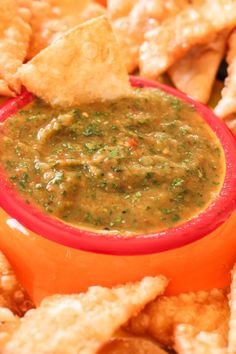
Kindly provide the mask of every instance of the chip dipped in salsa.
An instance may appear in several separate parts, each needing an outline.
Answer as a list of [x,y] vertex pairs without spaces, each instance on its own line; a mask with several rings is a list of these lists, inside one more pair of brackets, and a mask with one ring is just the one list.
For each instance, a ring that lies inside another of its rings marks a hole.
[[44,212],[80,228],[115,234],[132,235],[157,232],[174,227],[191,219],[209,206],[221,189],[225,174],[225,158],[220,142],[207,124],[192,105],[181,100],[158,89],[133,89],[132,95],[117,100],[93,103],[70,109],[56,109],[50,107],[38,99],[0,125],[1,144],[0,159],[10,183],[16,188],[27,203],[39,208]]

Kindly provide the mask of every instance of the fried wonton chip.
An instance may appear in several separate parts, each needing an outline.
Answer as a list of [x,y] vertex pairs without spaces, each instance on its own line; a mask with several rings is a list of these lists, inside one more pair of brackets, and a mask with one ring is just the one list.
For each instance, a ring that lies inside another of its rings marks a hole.
[[4,255],[0,251],[0,307],[4,307],[10,309],[15,315],[21,316],[27,311],[33,307],[33,305],[28,296],[19,283],[10,265]]
[[176,351],[180,354],[227,354],[226,345],[224,340],[218,333],[210,332],[199,332],[192,326],[187,324],[183,324],[177,326],[175,334],[175,347]]
[[139,0],[131,10],[128,16],[121,17],[112,21],[112,25],[118,40],[125,59],[128,72],[131,73],[138,68],[139,60],[139,54],[140,48],[144,40],[144,33],[154,28],[164,19],[174,15],[180,11],[183,8],[189,5],[189,0],[181,0],[176,2],[176,0],[165,1],[161,0]]
[[179,296],[161,297],[149,305],[135,318],[131,319],[128,329],[132,334],[143,335],[147,334],[152,336],[158,340],[162,344],[168,346],[172,346],[174,342],[174,331],[177,324],[190,324],[200,331],[214,331],[222,336],[226,341],[227,337],[228,329],[229,309],[226,291],[215,289],[209,292],[204,292],[180,294]]
[[234,31],[231,35],[228,42],[229,48],[228,55],[227,53],[228,71],[228,77],[227,77],[225,82],[225,86],[222,92],[222,97],[215,109],[215,113],[221,118],[225,118],[233,113],[236,113],[236,30],[234,30]]
[[143,40],[146,26],[153,25],[148,23],[144,25],[129,17],[122,17],[112,22],[112,26],[117,39],[119,43],[119,46],[125,61],[126,66],[128,73],[132,73],[138,66],[139,62],[139,50]]
[[33,32],[27,57],[29,60],[68,30],[81,23],[90,19],[103,15],[106,12],[104,7],[90,0],[83,1],[71,0],[68,1],[64,0],[33,0],[31,4],[32,19],[31,24]]
[[84,10],[92,1],[93,0],[48,0],[51,5],[56,8],[57,8],[57,11],[61,12],[62,15],[66,16],[71,15],[76,11],[80,12]]
[[207,103],[210,97],[220,63],[224,56],[225,52],[227,35],[228,35],[228,31],[223,33],[218,34],[215,39],[210,42],[209,44],[199,45],[190,50],[185,57],[176,62],[169,70],[170,77],[174,84],[178,89],[191,96],[195,99],[203,103]]
[[232,272],[231,292],[230,301],[230,317],[229,326],[228,345],[228,354],[235,354],[236,352],[236,265],[235,265]]
[[14,96],[15,94],[20,92],[20,82],[15,75],[18,69],[22,64],[25,59],[27,52],[31,33],[31,29],[28,23],[30,18],[29,1],[25,0],[1,0],[0,23],[0,95]]
[[57,40],[26,64],[21,67],[18,72],[21,81],[28,90],[52,105],[59,105],[64,107],[80,105],[80,104],[95,101],[114,99],[118,97],[130,94],[131,89],[127,72],[118,46],[110,25],[106,17],[102,16],[76,27]]
[[139,0],[130,13],[130,16],[135,19],[141,21],[139,22],[145,21],[148,19],[155,19],[159,21],[160,22],[169,17],[175,15],[185,8],[186,7],[190,5],[190,1],[188,0],[177,0],[179,1],[173,0],[164,1],[162,0]]
[[0,350],[2,354],[1,350],[9,340],[14,331],[18,328],[20,324],[20,320],[19,317],[13,314],[12,311],[7,308],[3,307],[0,307]]
[[109,340],[114,332],[131,317],[142,309],[146,304],[154,299],[163,292],[167,284],[167,280],[164,277],[160,276],[155,278],[147,277],[140,282],[121,286],[111,289],[99,287],[91,287],[87,293],[78,295],[53,296],[44,300],[39,308],[32,311],[22,322],[19,328],[6,345],[4,354],[12,353],[23,354],[27,353],[40,354],[80,354],[94,354]]
[[57,8],[53,8],[49,0],[32,0],[31,5],[31,9],[32,17],[31,21],[32,33],[29,48],[27,55],[27,59],[30,59],[50,44],[52,40],[53,35],[64,30],[64,28],[59,21],[59,17],[60,13]]
[[182,57],[195,45],[209,42],[216,33],[232,27],[236,24],[236,2],[232,0],[218,0],[214,1],[206,0],[203,5],[185,9],[175,16],[163,21],[162,24],[151,30],[146,32],[145,37],[145,41],[141,47],[140,52],[140,67],[142,75],[149,78],[156,78],[171,67],[176,61]]
[[167,354],[167,352],[160,348],[158,344],[151,340],[146,338],[136,337],[125,337],[121,338],[114,338],[109,341],[98,353],[99,354]]
[[107,6],[108,14],[109,18],[114,19],[115,19],[128,16],[131,11],[133,7],[138,1],[139,0],[107,0]]

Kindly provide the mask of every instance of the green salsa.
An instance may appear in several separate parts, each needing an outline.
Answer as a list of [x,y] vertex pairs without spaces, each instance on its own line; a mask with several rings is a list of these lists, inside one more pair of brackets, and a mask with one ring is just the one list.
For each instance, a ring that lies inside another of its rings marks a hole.
[[95,103],[68,110],[56,110],[37,100],[1,124],[1,161],[9,180],[19,192],[27,203],[37,206],[42,211],[73,225],[86,229],[128,235],[157,232],[168,228],[172,228],[194,217],[209,206],[221,189],[225,173],[225,160],[223,151],[218,139],[192,106],[157,89],[135,89],[132,96],[114,101]]

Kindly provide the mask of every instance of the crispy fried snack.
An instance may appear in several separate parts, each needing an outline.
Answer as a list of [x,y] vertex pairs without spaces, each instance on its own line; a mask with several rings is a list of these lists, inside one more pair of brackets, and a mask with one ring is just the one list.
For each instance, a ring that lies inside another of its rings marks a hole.
[[0,23],[0,53],[1,51],[0,60],[0,95],[13,96],[17,93],[19,93],[21,87],[19,79],[15,75],[17,70],[21,65],[25,59],[27,52],[31,33],[31,29],[28,23],[30,18],[29,1],[25,0],[1,0]]
[[236,30],[234,30],[230,37],[228,42],[229,48],[228,55],[227,53],[228,71],[228,77],[227,77],[225,82],[225,86],[222,92],[222,98],[218,103],[218,104],[215,109],[215,113],[220,117],[222,118],[226,118],[233,113],[236,113],[236,57]]
[[131,317],[142,309],[146,304],[162,294],[167,284],[167,280],[164,277],[160,276],[155,278],[149,277],[144,278],[141,282],[123,285],[112,289],[97,287],[91,287],[86,294],[75,295],[53,296],[45,299],[37,310],[32,310],[22,322],[19,328],[13,335],[10,340],[6,345],[4,349],[5,354],[12,353],[23,354],[27,353],[38,354],[80,354],[94,354],[109,340],[114,332]]
[[47,22],[47,27],[51,32],[51,36],[48,40],[48,45],[62,36],[65,32],[82,23],[91,19],[104,15],[106,11],[104,7],[94,2],[90,1],[87,5],[82,8],[77,9],[75,4],[74,11],[71,5],[66,12],[67,14],[71,9],[71,14],[65,16],[61,8],[59,13],[61,13],[60,17],[56,22],[55,20]]
[[167,352],[162,349],[161,349],[159,345],[153,341],[149,339],[140,337],[124,337],[122,338],[114,338],[109,341],[98,353],[99,354],[167,354]]
[[235,265],[232,272],[231,292],[230,303],[230,317],[229,326],[228,345],[228,354],[235,354],[236,352],[236,265]]
[[177,326],[175,333],[175,347],[176,351],[180,354],[227,354],[226,344],[223,338],[218,333],[210,332],[202,332],[198,333],[198,332],[193,326],[185,324]]
[[153,26],[153,22],[148,22],[142,23],[138,22],[134,19],[129,17],[123,17],[117,19],[112,22],[112,27],[119,43],[120,50],[122,51],[122,55],[124,58],[126,66],[128,73],[132,73],[138,67],[139,61],[139,50],[141,45],[143,41],[145,30],[147,26]]
[[57,8],[53,8],[49,0],[32,0],[31,5],[31,9],[32,17],[31,21],[32,33],[29,48],[27,55],[27,59],[31,59],[33,57],[43,49],[50,44],[52,38],[54,34],[65,29],[61,25],[59,21],[59,14]]
[[139,0],[107,0],[107,6],[108,14],[109,18],[113,20],[119,18],[128,16],[131,11],[133,7]]
[[114,99],[120,96],[130,95],[131,90],[128,75],[118,46],[110,25],[106,17],[102,16],[86,22],[81,25],[74,28],[52,44],[26,64],[21,67],[18,72],[19,77],[24,85],[28,90],[52,105],[59,105],[65,107],[74,106],[89,102],[110,99]]
[[18,328],[20,324],[20,320],[19,317],[13,314],[12,311],[7,308],[3,307],[0,307],[0,350],[7,343],[14,331]]
[[18,282],[14,273],[10,265],[4,255],[0,251],[0,307],[6,308],[10,310],[15,314],[19,316],[23,316],[25,312],[32,308],[33,304],[26,293]]
[[229,309],[226,291],[216,289],[209,292],[204,292],[181,294],[179,296],[161,297],[146,307],[137,317],[132,319],[128,325],[128,329],[132,334],[143,335],[147,334],[152,336],[158,340],[162,344],[168,346],[172,346],[174,342],[174,333],[175,327],[179,324],[191,324],[199,331],[214,331],[222,336],[226,341],[228,328]]
[[[129,11],[126,9],[123,13],[123,17],[113,19],[112,24],[114,30],[118,40],[125,59],[128,72],[131,73],[138,68],[139,62],[139,51],[144,39],[144,34],[157,26],[163,20],[178,13],[180,10],[189,5],[189,0],[178,0],[180,1],[172,0],[167,1],[159,0],[139,0],[134,4],[133,8],[129,7]],[[114,6],[112,1],[110,6]],[[201,0],[194,0],[199,1]]]
[[186,56],[175,63],[168,71],[170,77],[174,84],[178,89],[191,96],[195,99],[203,103],[207,103],[210,97],[220,63],[224,56],[225,52],[227,36],[229,31],[218,34],[210,43],[196,46],[188,52]]
[[140,63],[141,75],[150,78],[154,79],[167,70],[179,59],[183,57],[193,46],[209,42],[217,32],[233,27],[236,23],[236,3],[232,0],[218,0],[214,1],[206,0],[203,4],[192,8],[187,8],[182,11],[174,18],[169,18],[156,28],[146,32],[145,37],[145,41],[141,47],[140,52]]
[[72,0],[68,1],[62,0],[33,0],[31,4],[32,18],[32,26],[33,32],[27,57],[28,59],[32,58],[68,30],[81,23],[104,14],[106,10],[102,6],[90,0],[82,1]]
[[[191,1],[187,0],[169,0],[165,1],[161,0],[138,0],[136,5],[135,5],[130,13],[130,17],[134,18],[140,22],[145,21],[148,19],[156,19],[160,22],[171,16],[175,15],[185,8],[190,5]],[[198,1],[200,0],[193,0]]]
[[73,14],[74,11],[76,11],[80,12],[84,10],[92,1],[93,0],[48,0],[49,2],[52,6],[57,8],[57,12],[58,11],[62,13],[62,15],[67,16]]

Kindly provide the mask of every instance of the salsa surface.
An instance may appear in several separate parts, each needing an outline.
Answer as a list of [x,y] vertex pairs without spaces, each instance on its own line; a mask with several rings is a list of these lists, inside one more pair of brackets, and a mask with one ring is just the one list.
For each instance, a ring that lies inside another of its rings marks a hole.
[[44,212],[84,229],[103,231],[128,235],[157,232],[174,227],[196,216],[210,204],[220,190],[224,179],[225,171],[225,163],[224,154],[220,143],[208,126],[191,105],[183,102],[174,97],[156,89],[135,89],[132,97],[110,102],[96,103],[65,111],[52,109],[38,100],[5,121],[0,127],[1,141],[0,158],[9,180],[18,190],[26,202],[38,207]]

